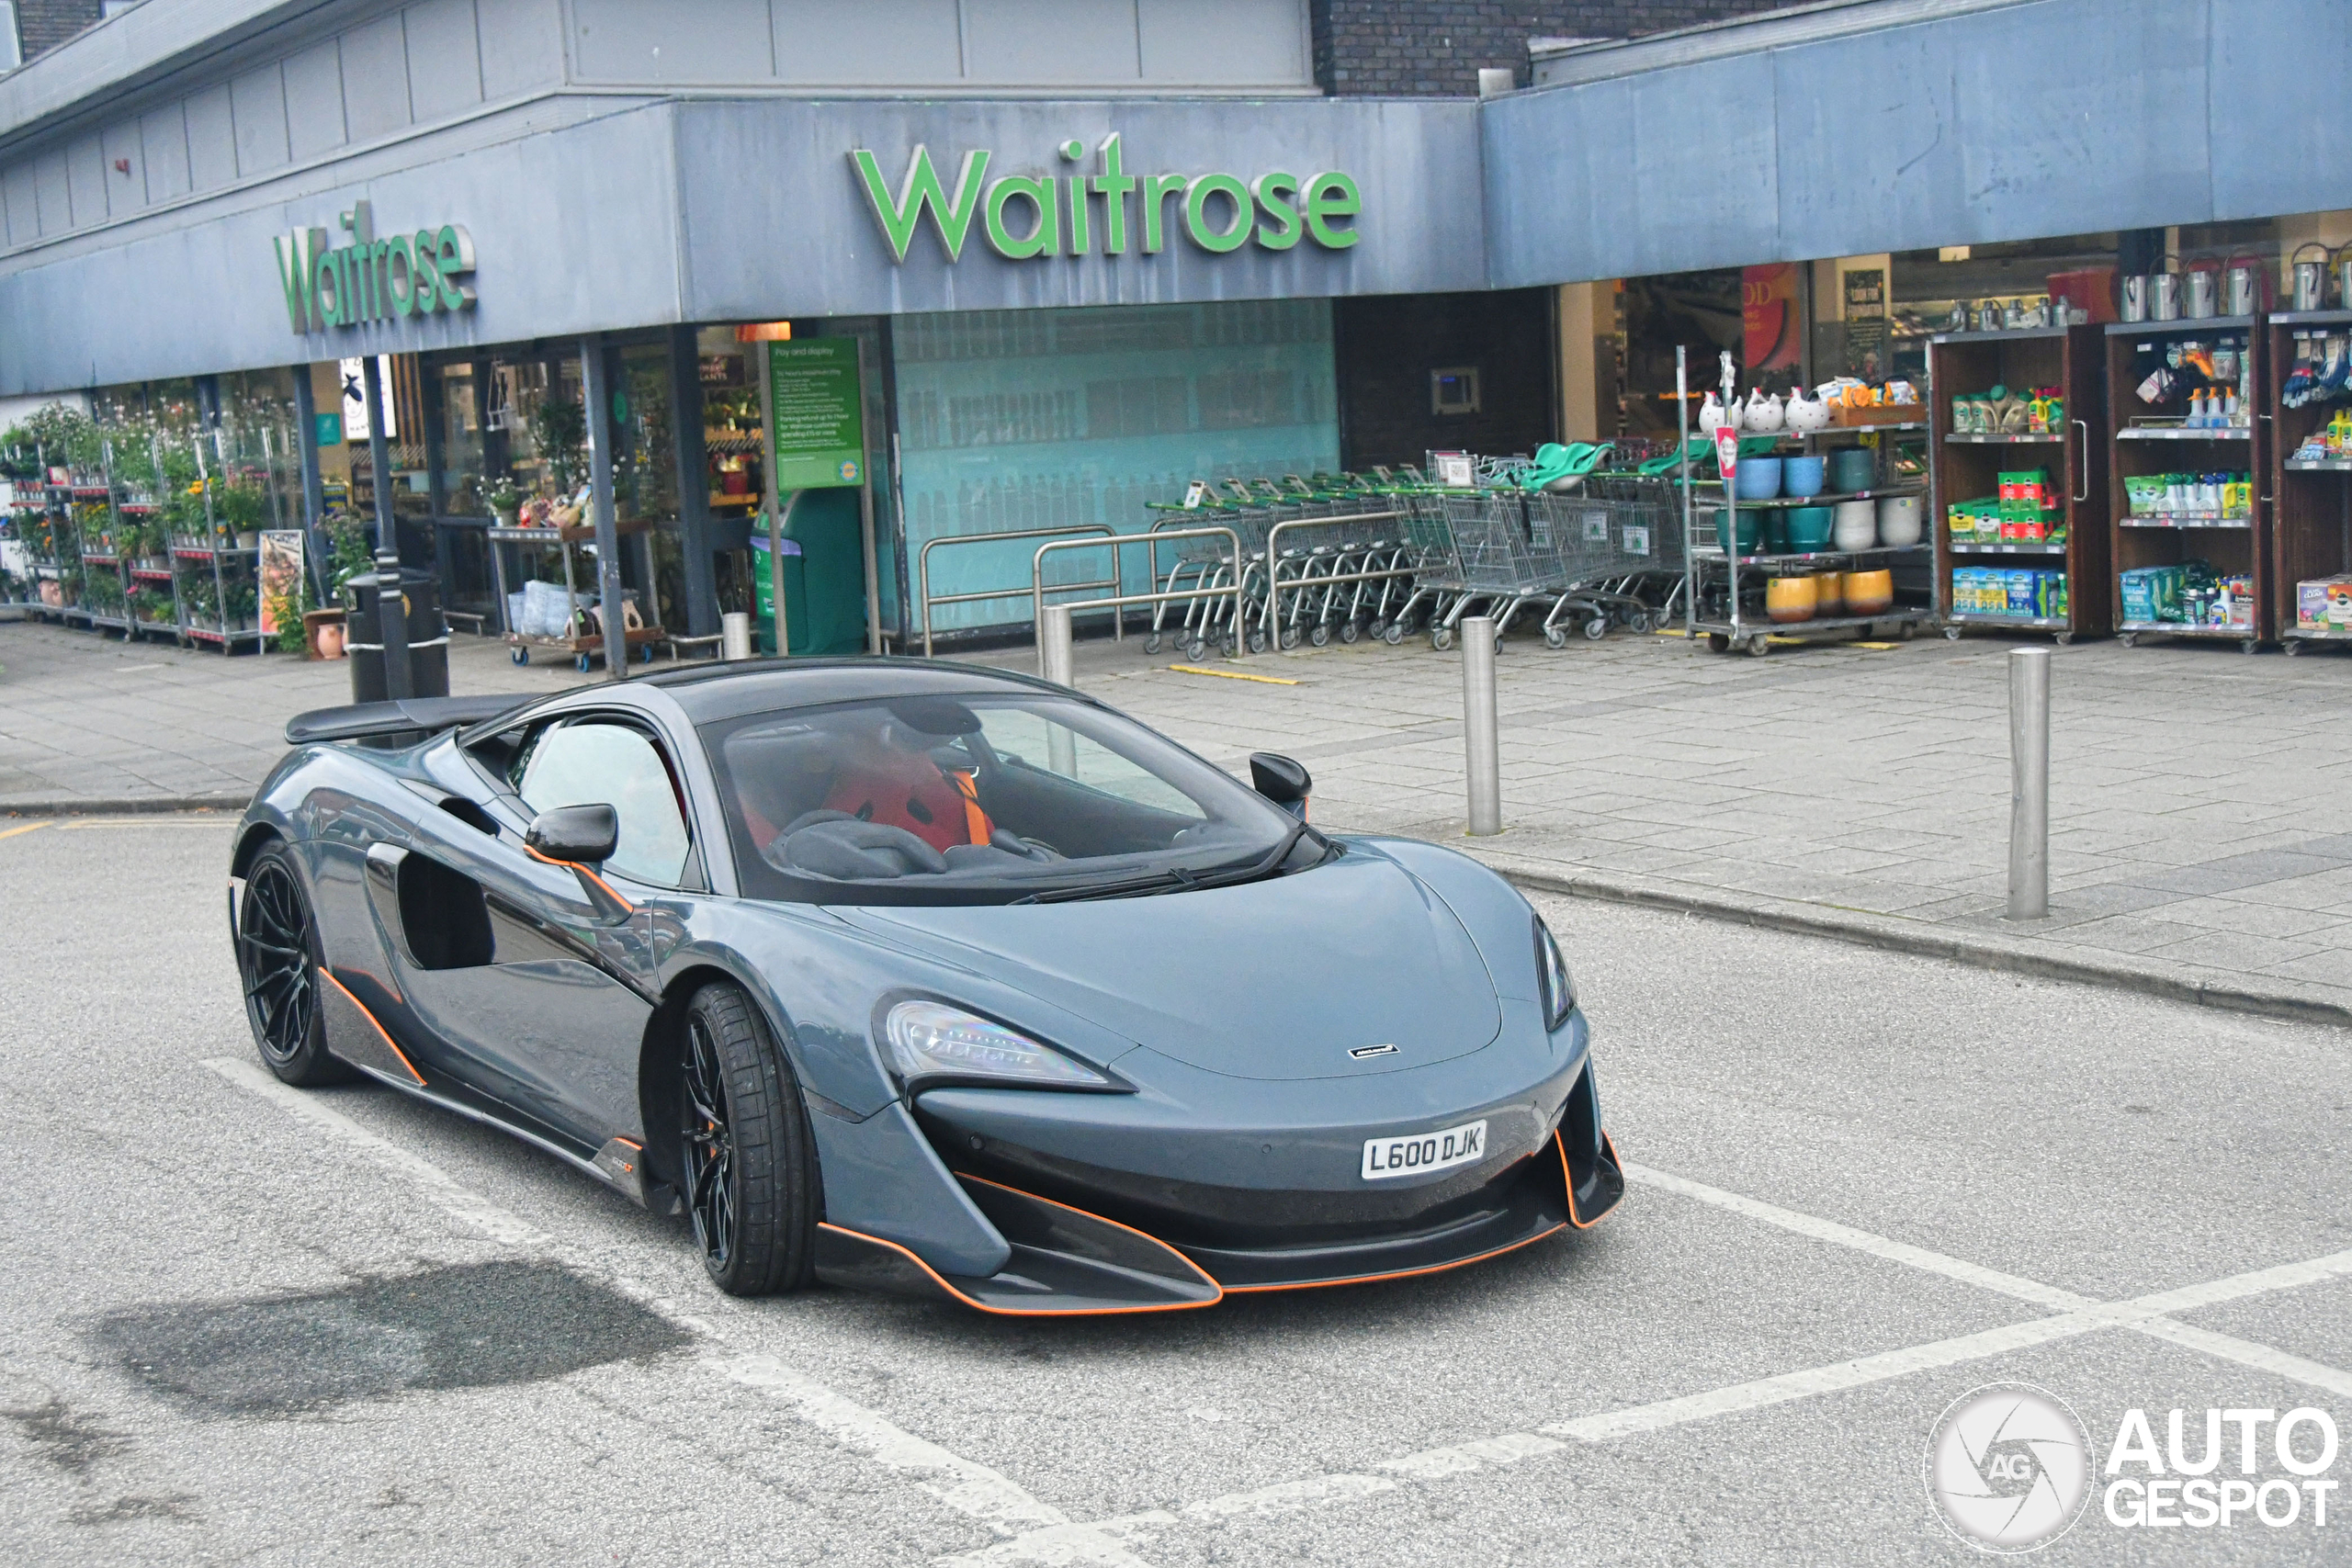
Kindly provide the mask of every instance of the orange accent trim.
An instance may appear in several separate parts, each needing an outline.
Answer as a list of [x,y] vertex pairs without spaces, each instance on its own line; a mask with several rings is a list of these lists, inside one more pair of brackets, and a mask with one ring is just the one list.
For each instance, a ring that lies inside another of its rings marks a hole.
[[969,842],[974,845],[986,845],[991,842],[993,833],[992,822],[978,801],[976,779],[971,772],[959,770],[943,770],[963,799]]
[[1554,1225],[1537,1235],[1473,1257],[1419,1268],[1369,1275],[1318,1280],[1253,1285],[1236,1285],[1223,1287],[1228,1294],[1266,1292],[1328,1288],[1410,1278],[1464,1268],[1510,1253],[1546,1239],[1567,1226],[1564,1224]]
[[1198,1276],[1201,1281],[1222,1293],[1224,1287],[1190,1258],[1162,1240],[1136,1228],[1082,1209],[968,1173],[955,1172],[959,1180],[985,1185],[1075,1213],[1136,1236],[1160,1247]]
[[613,889],[595,872],[581,863],[560,860],[547,855],[526,844],[523,847],[527,855],[545,863],[573,871],[594,882],[618,904],[630,913],[634,912],[635,906]]
[[[1592,1228],[1615,1212],[1617,1205],[1613,1205],[1589,1222],[1577,1217],[1573,1177],[1560,1134],[1555,1129],[1555,1143],[1559,1151],[1571,1224],[1580,1230]],[[1622,1168],[1613,1141],[1604,1129],[1600,1134],[1611,1161]]]
[[322,966],[317,972],[345,996],[374,1029],[420,1088],[425,1087],[425,1080],[369,1010],[345,986]]
[[942,1291],[972,1308],[992,1315],[1024,1317],[1068,1317],[1102,1315],[1121,1315],[1193,1310],[1216,1304],[1221,1296],[1202,1302],[1080,1309],[1027,1309],[989,1305],[956,1289],[911,1250],[899,1244],[822,1221],[819,1227],[877,1245],[900,1254],[922,1270]]

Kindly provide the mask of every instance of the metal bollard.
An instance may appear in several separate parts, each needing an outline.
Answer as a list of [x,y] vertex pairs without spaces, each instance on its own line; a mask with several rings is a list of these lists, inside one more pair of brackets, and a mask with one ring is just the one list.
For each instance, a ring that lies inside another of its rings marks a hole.
[[1468,833],[1473,836],[1492,836],[1502,831],[1495,671],[1496,626],[1491,617],[1468,617],[1459,624],[1464,655],[1465,766],[1468,794]]
[[2007,918],[2013,920],[2041,919],[2048,915],[2049,857],[2050,649],[2034,648],[2013,649],[2008,656],[2012,784]]
[[[1072,613],[1067,605],[1046,605],[1038,625],[1040,674],[1046,679],[1065,687],[1074,687]],[[1062,777],[1075,777],[1076,770],[1074,737],[1069,729],[1058,723],[1048,724],[1047,739],[1047,770]]]
[[721,658],[725,660],[743,660],[752,658],[753,643],[750,615],[746,612],[727,612],[721,615]]

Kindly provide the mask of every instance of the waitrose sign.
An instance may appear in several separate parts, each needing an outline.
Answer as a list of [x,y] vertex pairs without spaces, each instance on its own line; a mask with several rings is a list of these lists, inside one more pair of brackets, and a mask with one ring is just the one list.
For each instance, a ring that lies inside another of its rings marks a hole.
[[474,246],[465,227],[447,224],[380,239],[375,233],[369,202],[360,201],[339,220],[351,243],[333,247],[323,228],[299,229],[273,240],[279,278],[291,326],[296,334],[474,308],[477,297],[471,279],[475,267]]
[[[1246,182],[1232,174],[1131,175],[1125,171],[1120,136],[1113,133],[1094,150],[1094,167],[1059,175],[986,176],[993,154],[988,149],[967,152],[957,165],[952,189],[943,180],[927,147],[917,144],[894,194],[874,152],[859,148],[850,159],[897,262],[903,262],[926,215],[950,262],[957,260],[976,227],[988,248],[1010,259],[1091,254],[1159,254],[1177,232],[1203,251],[1225,254],[1251,243],[1267,251],[1288,251],[1305,241],[1327,250],[1346,250],[1359,239],[1351,220],[1362,210],[1361,193],[1351,176],[1337,170],[1301,175],[1276,170]],[[1083,164],[1088,150],[1075,138],[1058,149],[1064,162]]]

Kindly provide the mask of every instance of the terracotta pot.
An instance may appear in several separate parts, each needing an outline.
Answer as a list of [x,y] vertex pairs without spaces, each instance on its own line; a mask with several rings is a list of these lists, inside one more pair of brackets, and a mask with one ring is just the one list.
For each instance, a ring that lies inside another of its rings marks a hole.
[[1815,615],[1822,617],[1835,616],[1842,613],[1845,607],[1845,591],[1846,574],[1832,571],[1815,574]]
[[345,656],[345,626],[338,623],[327,623],[317,627],[316,637],[320,659],[324,660],[339,660]]
[[1767,614],[1774,623],[1790,624],[1814,619],[1817,604],[1815,579],[1811,576],[1773,577],[1767,581]]
[[1892,574],[1890,570],[1849,572],[1845,578],[1845,602],[1847,615],[1860,616],[1880,615],[1891,608],[1893,601]]

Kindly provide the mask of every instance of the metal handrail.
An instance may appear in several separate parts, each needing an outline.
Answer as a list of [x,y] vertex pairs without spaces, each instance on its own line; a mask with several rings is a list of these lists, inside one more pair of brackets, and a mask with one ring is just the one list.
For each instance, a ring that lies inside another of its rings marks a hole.
[[[1025,591],[1018,588],[933,597],[929,588],[928,559],[933,548],[949,545],[1001,543],[1029,538],[1051,538],[1082,533],[1116,536],[1108,524],[1083,524],[1035,529],[936,536],[925,542],[919,552],[919,584],[924,658],[933,656],[933,607],[938,605],[1023,596]],[[1118,587],[1116,578],[1108,581],[1057,584],[1057,588]]]
[[[1136,594],[1124,594],[1068,604],[1057,607],[1077,611],[1232,596],[1234,603],[1235,657],[1247,653],[1241,621],[1245,607],[1242,593],[1243,554],[1239,534],[1229,526],[1209,525],[1179,530],[1157,529],[1149,533],[1059,540],[1039,547],[1033,560],[1033,626],[1042,626],[1047,587],[1043,579],[1045,558],[1055,551],[1080,548],[1112,547],[1115,572],[1119,548],[1127,544],[1152,544],[1191,537],[1224,536],[1231,546],[1232,577],[1227,585],[1207,588],[1197,586]],[[1055,584],[1052,592],[1095,584]],[[1040,674],[1044,674],[1045,651],[1042,634],[1039,637]],[[1108,585],[1118,586],[1115,576]]]

